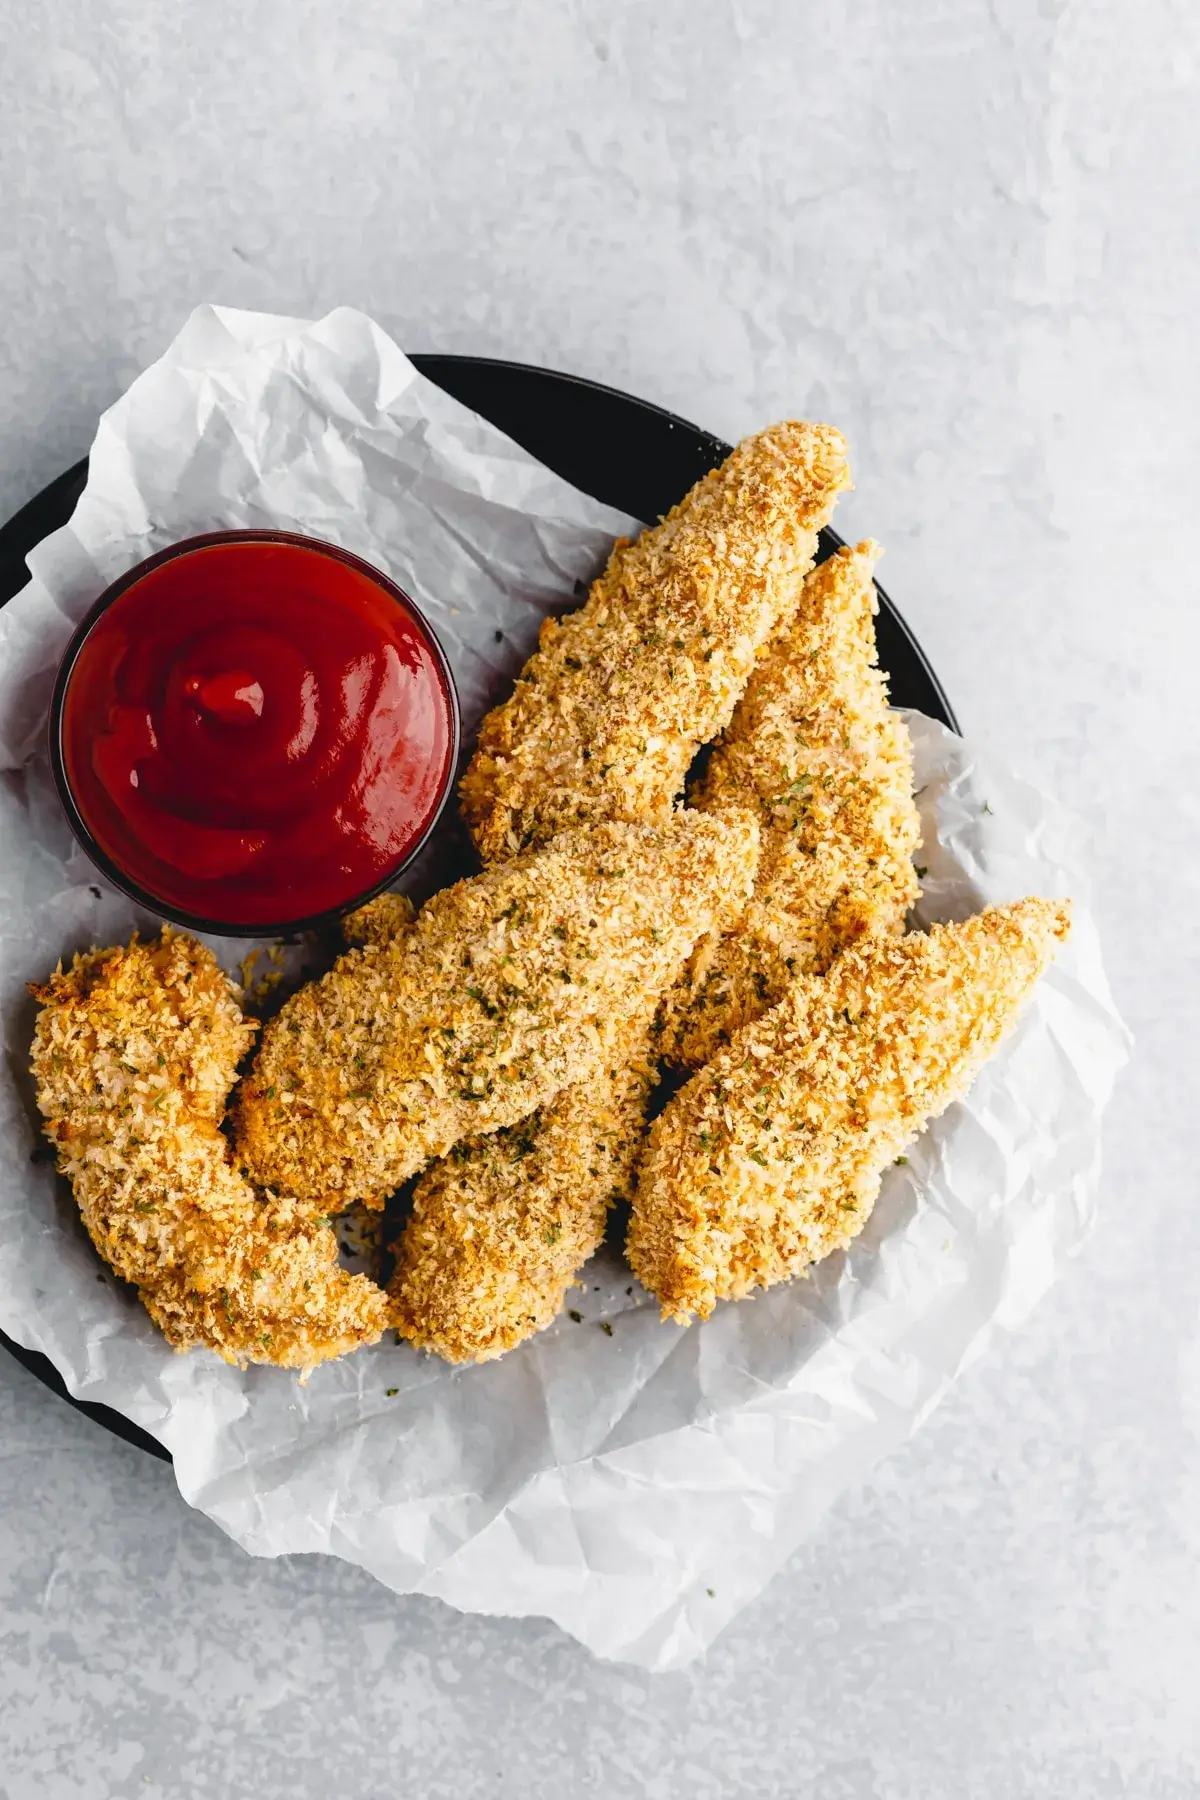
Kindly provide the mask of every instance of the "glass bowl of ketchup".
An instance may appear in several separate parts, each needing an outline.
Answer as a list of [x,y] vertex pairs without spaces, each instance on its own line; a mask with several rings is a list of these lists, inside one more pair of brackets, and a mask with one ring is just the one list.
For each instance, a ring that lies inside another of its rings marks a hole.
[[144,561],[107,589],[77,630],[58,671],[51,712],[51,757],[55,780],[73,829],[86,851],[116,886],[168,920],[222,935],[283,935],[332,920],[390,885],[426,842],[449,796],[459,748],[459,712],[451,671],[436,636],[412,600],[384,574],[335,545],[284,532],[244,529],[191,538]]

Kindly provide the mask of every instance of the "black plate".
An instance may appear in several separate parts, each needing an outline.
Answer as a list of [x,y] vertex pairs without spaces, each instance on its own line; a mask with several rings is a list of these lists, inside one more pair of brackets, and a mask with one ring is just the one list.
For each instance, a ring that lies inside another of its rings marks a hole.
[[[587,493],[644,521],[665,513],[705,473],[728,454],[729,446],[685,421],[628,394],[578,378],[517,363],[461,356],[415,355],[411,359],[423,375],[496,424],[551,468]],[[0,529],[0,605],[28,580],[24,557],[46,535],[67,522],[86,482],[86,459],[57,478]],[[889,675],[893,702],[917,709],[957,730],[951,706],[922,650],[882,588],[877,628],[880,662]],[[165,1459],[165,1449],[136,1425],[105,1406],[73,1399],[49,1358],[13,1343],[0,1331],[0,1342],[48,1387],[116,1435]],[[843,542],[833,531],[822,532],[822,558]]]

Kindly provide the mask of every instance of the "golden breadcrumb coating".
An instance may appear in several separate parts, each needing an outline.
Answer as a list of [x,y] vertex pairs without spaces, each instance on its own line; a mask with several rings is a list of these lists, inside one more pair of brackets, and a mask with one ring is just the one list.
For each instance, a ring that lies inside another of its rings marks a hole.
[[627,1249],[631,1268],[671,1317],[684,1322],[710,1314],[716,1301],[784,1280],[850,1242],[870,1215],[884,1172],[921,1129],[964,1091],[1009,1029],[1069,925],[1068,905],[1035,897],[923,934],[868,939],[844,952],[825,975],[799,977],[774,1009],[744,1030],[680,1091],[653,1126],[633,1206]]
[[522,1123],[485,1138],[466,1141],[428,1169],[417,1184],[412,1213],[397,1247],[397,1264],[390,1287],[396,1327],[411,1343],[456,1363],[485,1361],[501,1355],[555,1320],[577,1273],[602,1242],[609,1204],[628,1195],[642,1142],[646,1102],[656,1079],[647,1016],[616,1032],[607,1063],[590,1082],[573,1085]]
[[305,1369],[379,1337],[386,1323],[386,1298],[374,1284],[339,1268],[334,1232],[290,1199],[258,1195],[234,1169],[220,1123],[238,1064],[257,1028],[242,1016],[235,987],[205,947],[164,927],[160,940],[85,954],[34,991],[42,1004],[32,1049],[38,1099],[62,1173],[70,1179],[85,1226],[100,1253],[119,1276],[136,1284],[147,1309],[177,1350],[206,1344],[229,1362],[264,1362]]
[[609,817],[664,819],[698,748],[723,729],[764,644],[799,599],[799,591],[839,492],[850,484],[842,435],[827,425],[784,422],[746,439],[666,516],[634,541],[620,540],[582,610],[542,625],[539,645],[508,700],[484,719],[474,757],[460,785],[461,811],[485,862],[510,855],[569,826]]
[[405,895],[393,892],[384,892],[343,917],[341,927],[346,942],[352,946],[386,943],[400,936],[411,927],[415,916],[413,902]]
[[513,1124],[574,1081],[587,1079],[604,1063],[608,1022],[634,1013],[672,980],[697,938],[732,897],[749,895],[757,852],[757,828],[748,816],[731,823],[683,811],[661,826],[608,823],[564,833],[548,845],[433,895],[401,938],[347,952],[323,979],[300,990],[265,1029],[257,1060],[242,1084],[236,1107],[239,1153],[251,1179],[301,1197],[380,1203],[399,1183],[460,1140]]
[[777,1002],[795,974],[825,968],[838,951],[869,932],[899,933],[919,889],[912,858],[920,839],[908,730],[888,705],[886,679],[877,666],[874,621],[877,600],[873,575],[880,548],[870,540],[841,549],[808,576],[797,613],[754,672],[693,802],[718,815],[750,804],[761,822],[762,845],[754,895],[745,913],[725,935],[706,933],[665,1008],[660,1047],[670,1061],[699,1068],[739,1030]]

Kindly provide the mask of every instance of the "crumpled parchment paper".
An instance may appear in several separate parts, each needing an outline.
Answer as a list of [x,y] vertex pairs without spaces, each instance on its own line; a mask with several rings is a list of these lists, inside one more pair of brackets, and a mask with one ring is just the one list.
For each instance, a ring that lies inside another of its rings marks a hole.
[[[888,1177],[871,1222],[854,1247],[796,1283],[723,1308],[698,1327],[668,1325],[610,1251],[594,1259],[570,1317],[495,1364],[456,1370],[390,1341],[316,1372],[304,1387],[282,1370],[229,1368],[208,1353],[173,1355],[134,1299],[99,1268],[64,1184],[40,1161],[27,1063],[34,1008],[24,988],[77,948],[120,941],[155,923],[108,887],[75,846],[50,783],[41,737],[55,665],[75,622],[109,581],[145,555],[194,532],[238,525],[283,525],[337,541],[390,572],[428,611],[455,666],[467,736],[531,649],[539,619],[595,573],[628,521],[564,484],[491,426],[423,379],[370,319],[342,308],[317,323],[201,307],[159,360],[100,421],[84,496],[70,524],[37,547],[29,586],[0,612],[0,990],[7,1054],[0,1090],[0,1324],[13,1338],[50,1356],[73,1394],[119,1409],[169,1448],[182,1494],[254,1555],[323,1550],[360,1564],[397,1592],[420,1591],[481,1614],[547,1614],[598,1654],[661,1670],[686,1664],[754,1596],[844,1488],[910,1435],[997,1325],[1016,1326],[1083,1238],[1093,1210],[1101,1113],[1127,1045],[1103,975],[1072,825],[1052,803],[929,720],[911,714],[924,831],[922,921],[960,916],[1031,891],[1075,898],[1076,927],[1020,1027],[962,1102],[932,1126]],[[232,968],[247,946],[216,945]]]

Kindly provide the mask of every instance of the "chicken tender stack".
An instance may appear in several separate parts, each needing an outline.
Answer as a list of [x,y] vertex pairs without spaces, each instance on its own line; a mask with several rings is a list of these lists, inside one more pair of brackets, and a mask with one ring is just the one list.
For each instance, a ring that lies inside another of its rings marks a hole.
[[234,1169],[220,1124],[239,1061],[257,1029],[241,1015],[235,989],[206,947],[165,929],[159,941],[83,955],[35,992],[42,1004],[32,1051],[38,1098],[62,1173],[70,1179],[87,1231],[114,1272],[137,1285],[149,1313],[176,1349],[207,1345],[229,1362],[268,1362],[304,1370],[379,1337],[386,1324],[386,1297],[373,1283],[338,1267],[336,1241],[326,1222],[288,1198],[258,1195]]
[[359,1198],[377,1206],[404,1179],[462,1139],[515,1123],[570,1083],[593,1077],[607,1060],[613,1028],[673,979],[698,937],[730,896],[748,897],[757,855],[757,827],[748,817],[733,823],[682,812],[662,826],[609,823],[563,833],[543,850],[514,859],[432,896],[405,933],[346,953],[327,976],[299,991],[267,1027],[256,1062],[242,1084],[235,1113],[239,1156],[252,1180],[340,1208]]
[[962,1094],[1011,1026],[1070,923],[1067,906],[1044,899],[1027,899],[957,924],[897,939],[876,937],[846,951],[823,977],[799,977],[777,1006],[743,1031],[679,1092],[653,1127],[635,1198],[627,1247],[631,1267],[669,1316],[683,1322],[710,1314],[716,1301],[787,1279],[850,1241],[869,1217],[885,1171],[929,1120]]
[[[1067,904],[1034,898],[903,937],[917,889],[911,745],[876,662],[876,544],[869,539],[814,566],[820,531],[849,480],[844,439],[831,426],[787,421],[746,439],[659,523],[617,547],[578,612],[546,624],[512,696],[488,715],[458,792],[484,872],[435,894],[417,915],[404,897],[384,893],[342,921],[348,949],[327,975],[296,992],[267,1027],[226,1126],[225,1105],[258,1029],[210,952],[180,933],[78,957],[44,984],[32,1060],[47,1131],[94,1243],[177,1349],[207,1345],[228,1361],[309,1369],[396,1328],[409,1342],[459,1364],[496,1358],[551,1323],[602,1236],[612,1200],[629,1199],[628,1263],[668,1316],[685,1324],[717,1304],[803,1273],[863,1229],[890,1163],[968,1084],[1010,1028],[1070,924]],[[388,1292],[340,1267],[329,1215],[384,1201],[417,1175]],[[695,1072],[645,1135],[659,1057]],[[695,754],[713,746],[689,808],[675,809]]]
[[[696,750],[728,717],[762,644],[795,605],[840,488],[848,484],[844,443],[831,428],[791,423],[751,437],[633,547],[621,542],[583,609],[560,623],[549,622],[511,700],[485,720],[475,756],[461,787],[462,808],[483,859],[492,860],[580,818],[661,816],[669,807]],[[421,1178],[391,1284],[399,1327],[411,1341],[454,1360],[484,1360],[514,1345],[554,1319],[578,1270],[601,1243],[608,1206],[629,1193],[642,1140],[646,1105],[658,1075],[650,1041],[655,994],[637,1019],[618,1034],[606,1069],[581,1088],[567,1089],[511,1133],[466,1145]]]
[[696,947],[684,979],[665,1007],[661,1046],[668,1059],[695,1069],[781,997],[795,974],[825,968],[839,949],[872,932],[899,933],[918,890],[912,858],[921,834],[913,796],[911,747],[904,724],[888,707],[886,681],[876,663],[874,571],[880,548],[870,540],[841,549],[808,576],[795,620],[781,633],[752,677],[694,799],[696,806],[720,815],[751,805],[762,827],[762,849],[753,900],[729,934],[708,933]]
[[660,524],[619,545],[581,610],[542,626],[540,643],[509,700],[488,715],[460,789],[462,813],[485,862],[509,856],[572,825],[600,818],[665,819],[697,749],[725,727],[761,650],[794,606],[839,492],[850,484],[842,434],[827,425],[785,422],[744,440],[721,466],[698,483]]

